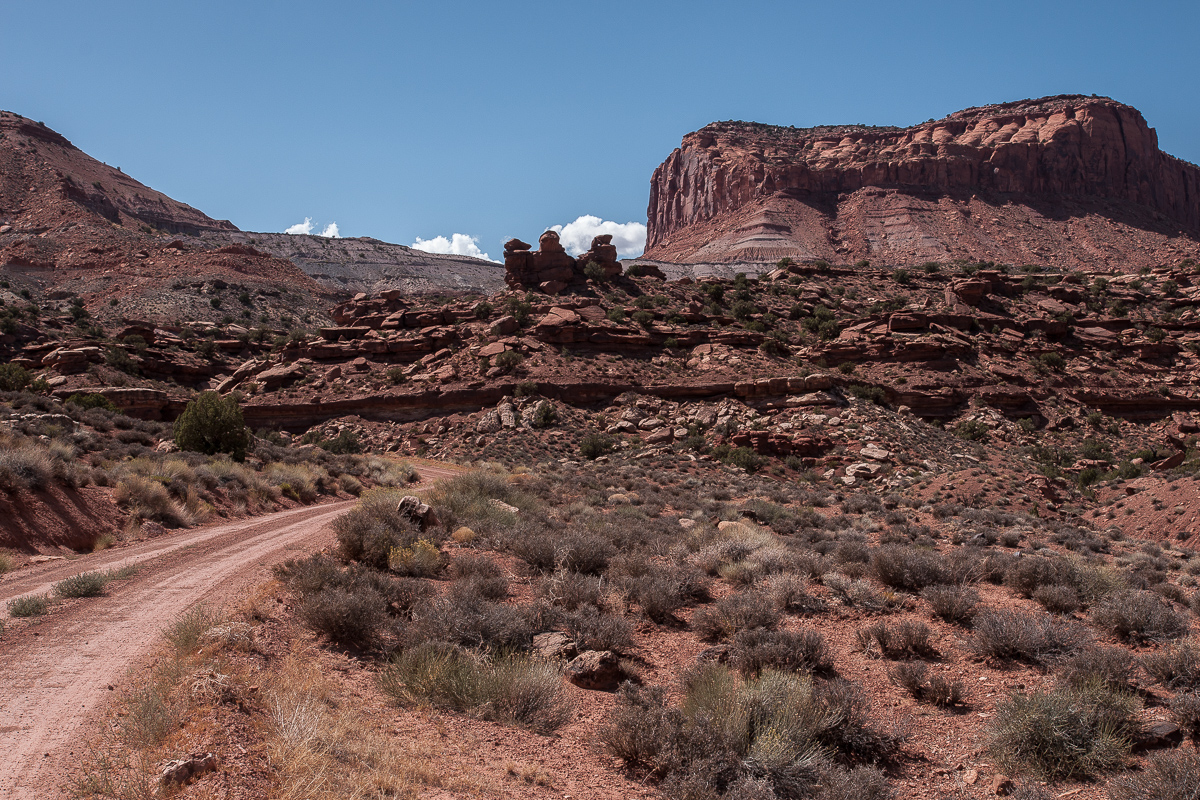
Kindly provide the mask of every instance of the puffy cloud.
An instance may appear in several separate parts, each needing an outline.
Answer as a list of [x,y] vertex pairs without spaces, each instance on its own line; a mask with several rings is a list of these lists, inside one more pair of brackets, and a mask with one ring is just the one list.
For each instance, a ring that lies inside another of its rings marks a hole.
[[306,217],[302,223],[298,223],[289,227],[285,231],[286,234],[295,234],[308,235],[312,233],[313,227],[313,223],[311,217]]
[[449,239],[444,236],[437,236],[425,241],[418,237],[411,247],[415,249],[431,253],[461,255],[484,259],[491,261],[489,255],[478,247],[478,237],[457,233],[453,233]]
[[567,251],[577,255],[588,250],[594,237],[605,234],[611,234],[619,255],[623,257],[637,256],[644,252],[647,232],[646,226],[636,222],[619,223],[602,219],[593,215],[582,215],[572,222],[565,225],[555,225],[549,228],[559,233],[561,243]]
[[[288,227],[284,232],[288,234],[313,235],[315,226],[311,217],[305,217],[304,221]],[[339,230],[336,222],[332,222],[325,227],[321,232],[316,235],[328,238],[339,238]]]

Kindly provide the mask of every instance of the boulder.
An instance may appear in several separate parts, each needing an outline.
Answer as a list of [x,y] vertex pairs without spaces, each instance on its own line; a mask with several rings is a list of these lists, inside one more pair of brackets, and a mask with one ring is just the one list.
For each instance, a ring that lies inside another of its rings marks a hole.
[[436,514],[430,506],[414,496],[405,496],[398,502],[397,513],[413,522],[421,531],[425,531],[429,526],[437,524],[438,520]]
[[565,670],[566,676],[571,683],[584,689],[597,690],[613,690],[620,684],[623,674],[617,655],[611,651],[585,651],[570,661]]
[[532,640],[532,646],[535,653],[548,660],[570,660],[576,657],[577,651],[574,641],[570,635],[561,631],[552,631],[536,634]]
[[170,761],[163,766],[159,779],[160,785],[165,789],[172,787],[185,785],[200,776],[217,769],[218,764],[216,755],[211,752],[199,755],[194,755],[189,758]]

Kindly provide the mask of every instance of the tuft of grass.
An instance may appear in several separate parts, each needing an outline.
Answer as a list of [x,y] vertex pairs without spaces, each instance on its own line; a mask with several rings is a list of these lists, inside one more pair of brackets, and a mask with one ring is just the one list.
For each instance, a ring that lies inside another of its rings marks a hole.
[[218,622],[218,618],[206,605],[199,604],[186,611],[162,631],[163,637],[180,657],[194,652],[199,646],[205,633]]

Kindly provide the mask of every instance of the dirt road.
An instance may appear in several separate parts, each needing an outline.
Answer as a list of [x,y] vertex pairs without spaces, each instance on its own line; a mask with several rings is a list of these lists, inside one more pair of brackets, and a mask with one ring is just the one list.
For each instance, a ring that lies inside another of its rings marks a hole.
[[[8,800],[56,797],[71,763],[79,760],[83,752],[73,752],[80,742],[90,713],[106,700],[109,686],[124,680],[128,669],[156,643],[161,629],[198,601],[223,601],[270,578],[270,566],[334,540],[328,523],[354,505],[353,500],[280,512],[256,518],[183,531],[138,544],[66,561],[50,562],[0,578],[0,608],[18,596],[47,593],[53,583],[80,572],[138,564],[134,577],[110,584],[106,596],[67,603],[18,631],[12,625],[0,641],[0,797]],[[422,484],[460,473],[464,470],[420,463]]]

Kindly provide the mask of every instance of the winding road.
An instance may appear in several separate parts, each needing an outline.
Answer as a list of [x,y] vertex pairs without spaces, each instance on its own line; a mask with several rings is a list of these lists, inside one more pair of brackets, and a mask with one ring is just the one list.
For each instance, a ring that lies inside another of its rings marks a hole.
[[[59,796],[72,762],[80,760],[74,752],[89,721],[109,696],[109,687],[125,678],[130,667],[159,641],[159,633],[168,623],[199,601],[217,601],[246,592],[270,577],[270,566],[334,541],[329,523],[356,503],[352,500],[288,510],[236,522],[190,529],[133,545],[65,561],[48,562],[0,578],[0,608],[19,596],[48,593],[53,583],[76,573],[138,565],[132,578],[111,583],[105,596],[65,604],[33,623],[0,635],[0,795],[7,800],[27,800]],[[460,473],[462,469],[419,464],[423,484]]]

